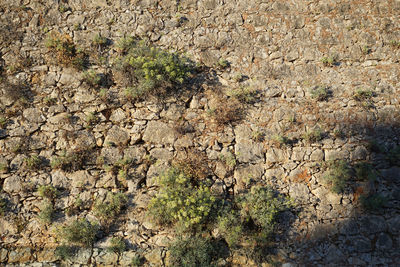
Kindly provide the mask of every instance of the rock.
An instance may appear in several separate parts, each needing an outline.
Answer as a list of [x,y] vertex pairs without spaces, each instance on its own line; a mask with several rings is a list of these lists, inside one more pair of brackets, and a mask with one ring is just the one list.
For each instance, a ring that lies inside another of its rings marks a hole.
[[330,245],[328,249],[325,257],[325,261],[331,263],[336,263],[341,262],[344,260],[344,256],[345,256],[339,248],[338,250],[338,247],[334,245]]
[[132,251],[126,251],[122,253],[120,257],[119,264],[122,266],[130,266],[133,258],[137,257],[138,254],[136,252]]
[[390,232],[394,234],[395,234],[400,232],[400,215],[394,215],[393,218],[392,218],[387,221],[389,233]]
[[124,146],[125,145],[130,141],[130,137],[128,132],[118,126],[113,126],[107,133],[107,135],[105,139],[105,144],[112,144]]
[[28,108],[23,111],[23,117],[28,121],[32,123],[41,123],[45,121],[46,120],[39,108]]
[[147,126],[143,135],[142,139],[147,142],[154,143],[158,144],[171,145],[175,142],[176,138],[176,134],[174,128],[171,126],[165,123],[158,121],[150,121],[147,125]]
[[156,159],[164,161],[168,161],[168,160],[172,159],[173,155],[173,152],[168,150],[169,149],[161,148],[155,148],[150,151],[150,155]]
[[161,174],[167,170],[169,166],[168,165],[167,163],[163,163],[159,164],[155,164],[151,165],[147,173],[146,182],[147,187],[157,185],[157,179],[159,176]]
[[3,189],[5,192],[10,193],[17,193],[21,191],[23,187],[22,182],[23,181],[22,178],[16,175],[8,177],[4,180]]
[[67,177],[71,180],[71,184],[73,187],[82,188],[88,188],[86,189],[92,188],[95,186],[96,182],[96,178],[89,174],[89,172],[85,170],[80,170],[82,171],[77,171],[73,173],[69,174],[67,174]]
[[11,223],[5,219],[4,218],[0,218],[0,236],[4,236],[16,234],[17,232],[17,228],[15,224]]
[[57,170],[52,173],[51,174],[51,182],[53,186],[61,188],[67,188],[70,183],[69,179],[67,177],[64,172],[60,171],[61,170]]
[[375,244],[377,249],[380,250],[386,251],[391,249],[392,247],[393,242],[389,235],[385,234],[386,233],[383,233],[379,234]]
[[236,181],[236,185],[239,187],[236,189],[240,190],[243,189],[253,181],[257,181],[260,180],[264,172],[264,168],[261,164],[257,164],[255,165],[251,164],[246,166],[241,166],[237,168],[236,169],[234,173],[234,177]]
[[271,148],[267,150],[266,155],[266,161],[267,163],[284,162],[287,158],[286,152],[280,149],[275,148]]
[[96,263],[102,265],[109,266],[114,265],[116,264],[118,260],[118,256],[116,253],[107,251],[108,250],[102,250],[96,258]]
[[92,249],[86,248],[80,248],[78,251],[71,260],[72,262],[80,264],[88,264],[92,254]]
[[5,263],[6,261],[7,256],[8,252],[6,249],[2,248],[0,250],[0,261],[1,263]]
[[242,140],[237,142],[235,146],[235,154],[238,161],[244,163],[253,163],[265,161],[264,160],[263,146],[262,145],[258,143],[254,143],[253,141],[244,139]]
[[349,154],[348,151],[344,150],[325,150],[325,160],[327,161],[332,160],[343,159],[347,159]]
[[349,243],[353,246],[351,248],[352,250],[350,251],[361,252],[367,252],[371,251],[372,247],[371,245],[371,241],[363,237],[353,237],[349,239]]
[[298,183],[291,183],[289,186],[289,193],[290,197],[291,197],[298,201],[307,201],[309,197],[309,193],[310,193],[308,186],[306,184]]
[[144,256],[149,263],[154,265],[155,266],[161,266],[162,264],[162,250],[159,248],[157,248],[145,254],[144,255]]
[[119,108],[115,110],[111,113],[111,115],[109,119],[113,122],[116,123],[116,122],[120,122],[126,119],[126,115],[124,111],[120,108]]
[[58,260],[59,258],[55,253],[55,249],[53,248],[45,248],[42,250],[37,252],[37,256],[36,261],[41,262],[54,262]]
[[133,147],[129,147],[124,150],[124,158],[126,159],[130,159],[134,160],[135,163],[140,163],[145,156],[146,155],[146,151],[143,147],[137,146],[131,146]]
[[101,156],[105,158],[104,159],[105,163],[109,164],[113,164],[120,160],[123,156],[122,153],[119,148],[115,147],[104,147],[101,151]]
[[323,150],[319,149],[318,149],[314,151],[313,151],[310,156],[310,160],[313,161],[315,161],[319,162],[324,160],[324,154]]
[[380,172],[384,180],[386,180],[392,182],[400,183],[400,167],[392,167],[388,169],[381,169]]
[[365,160],[368,154],[368,153],[367,149],[363,146],[358,146],[354,149],[355,150],[351,152],[350,156],[350,160]]
[[31,259],[31,255],[32,253],[30,248],[28,247],[18,247],[9,252],[8,257],[8,263],[23,263],[27,262]]
[[371,216],[365,216],[360,219],[359,222],[360,231],[363,232],[370,234],[377,233],[385,231],[387,227],[386,224],[385,219],[384,221],[383,217],[370,215]]
[[321,203],[326,204],[339,205],[341,201],[341,196],[338,194],[333,193],[324,187],[321,186],[313,190],[312,192],[316,197],[320,199]]

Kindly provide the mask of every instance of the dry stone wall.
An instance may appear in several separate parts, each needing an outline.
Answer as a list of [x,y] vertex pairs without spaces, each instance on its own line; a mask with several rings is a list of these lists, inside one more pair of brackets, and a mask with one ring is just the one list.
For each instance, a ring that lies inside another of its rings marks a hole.
[[[7,77],[2,79],[0,100],[3,123],[0,131],[1,197],[8,204],[0,219],[0,263],[5,266],[53,266],[59,265],[128,266],[139,250],[145,256],[147,266],[165,266],[167,254],[166,247],[174,237],[168,229],[158,226],[146,216],[147,206],[157,187],[156,177],[165,170],[174,159],[186,159],[192,150],[206,157],[212,183],[211,190],[217,194],[235,194],[260,181],[295,199],[298,211],[284,213],[272,258],[284,266],[395,266],[400,264],[400,150],[399,128],[400,116],[400,1],[259,1],[193,0],[171,1],[152,0],[134,1],[124,0],[14,1],[2,0],[0,4],[0,67]],[[159,47],[184,53],[204,68],[182,94],[161,99],[150,97],[144,101],[126,101],[122,84],[111,65],[119,55],[115,45],[124,35],[146,38]],[[38,218],[42,198],[36,191],[37,186],[50,184],[62,192],[53,202],[57,213],[54,226],[75,217],[97,220],[92,210],[96,200],[105,198],[108,191],[123,191],[129,198],[128,208],[120,217],[117,225],[106,233],[89,249],[80,249],[74,257],[63,263],[53,252],[58,244],[52,226],[41,224]],[[89,53],[91,68],[109,78],[106,101],[83,81],[83,72],[57,64],[45,45],[46,34],[53,31],[69,34],[77,45]],[[326,173],[321,163],[340,159],[354,164],[367,161],[376,173],[374,181],[354,181],[342,194],[332,193],[323,178]],[[220,124],[212,112],[232,101],[229,91],[247,87],[256,92],[253,100],[241,105],[241,119]],[[81,166],[72,167],[72,172],[51,168],[50,161],[64,152],[92,147]],[[126,179],[104,169],[103,165],[115,165],[125,157],[134,161]],[[360,203],[360,195],[382,196],[387,201],[378,210],[368,211]],[[122,253],[113,253],[106,250],[112,236],[123,236],[129,249]],[[238,266],[256,266],[252,259],[233,253],[221,262]],[[90,45],[97,33],[114,43],[105,51]],[[28,168],[26,158],[38,154],[45,166],[37,170]],[[69,216],[66,211],[79,198],[84,204],[77,214]],[[323,87],[326,94],[320,102],[311,91]],[[234,165],[226,162],[229,155],[234,157]],[[356,92],[370,92],[363,98]],[[229,62],[228,66],[221,67],[222,60]],[[19,93],[26,99],[21,104]],[[100,165],[92,155],[102,160]]]

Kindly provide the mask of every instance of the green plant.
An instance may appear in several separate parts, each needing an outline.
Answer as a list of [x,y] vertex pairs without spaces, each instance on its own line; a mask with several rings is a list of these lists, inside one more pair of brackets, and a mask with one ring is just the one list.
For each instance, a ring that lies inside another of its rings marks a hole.
[[158,180],[160,187],[158,194],[151,200],[149,207],[149,214],[160,223],[164,224],[171,223],[176,223],[183,228],[181,229],[188,230],[193,228],[196,226],[201,226],[206,220],[211,211],[215,199],[211,194],[209,187],[199,182],[196,186],[185,174],[185,173],[175,168],[171,168],[161,175]]
[[67,66],[71,66],[79,70],[84,70],[87,66],[87,56],[84,52],[77,48],[75,44],[73,43],[72,39],[69,35],[57,33],[54,32],[49,34],[45,42],[46,47],[54,54],[55,54],[59,62],[60,63]]
[[329,185],[332,192],[337,193],[341,193],[345,190],[347,183],[350,179],[352,175],[350,167],[347,161],[343,160],[338,160],[334,161],[326,162],[325,167],[328,169],[323,178],[325,182]]
[[137,254],[132,258],[131,263],[131,265],[134,267],[138,267],[143,265],[145,263],[145,259],[142,255],[138,254]]
[[334,56],[327,56],[329,57],[325,57],[321,58],[321,62],[322,62],[324,66],[328,66],[331,67],[336,64],[336,57]]
[[117,253],[123,253],[126,249],[126,245],[124,239],[120,237],[112,237],[110,241],[110,246],[108,248],[109,251]]
[[257,91],[254,87],[250,86],[240,86],[239,88],[228,91],[227,94],[229,97],[233,97],[243,103],[251,103],[255,101],[255,96],[256,98]]
[[0,128],[3,129],[4,129],[8,122],[8,119],[6,117],[2,116],[0,116]]
[[233,168],[235,167],[237,163],[235,155],[231,152],[226,152],[228,153],[220,154],[219,156],[222,161],[224,161],[227,166],[232,169]]
[[90,70],[83,73],[83,81],[87,84],[92,87],[97,88],[101,86],[101,75],[97,73],[93,70]]
[[7,210],[7,200],[3,198],[0,198],[0,215],[1,217],[5,215],[5,213]]
[[170,256],[167,266],[182,267],[207,267],[216,266],[213,264],[214,252],[214,247],[209,239],[198,236],[192,236],[194,237],[179,238],[173,243],[169,246]]
[[52,222],[54,215],[54,209],[53,204],[49,201],[47,200],[43,202],[40,208],[40,213],[39,211],[38,217],[42,223],[46,224],[50,224]]
[[89,112],[91,113],[87,114],[85,119],[86,125],[85,127],[88,129],[92,128],[94,124],[95,125],[99,120],[99,119],[94,112]]
[[258,229],[257,239],[263,240],[268,238],[272,232],[274,228],[278,214],[283,211],[289,208],[293,205],[291,200],[275,193],[272,189],[268,187],[258,186],[253,186],[250,191],[240,198],[239,203],[241,210],[241,215],[245,222],[249,223],[250,222],[254,223]]
[[230,248],[234,248],[238,247],[240,241],[243,237],[245,235],[243,225],[241,219],[240,212],[230,207],[230,209],[225,210],[218,216],[217,221],[217,227],[226,241]]
[[50,163],[50,164],[53,169],[60,169],[64,171],[69,171],[69,172],[78,170],[82,168],[90,157],[90,153],[91,153],[90,149],[86,149],[83,148],[72,151],[63,153],[59,156],[53,157]]
[[54,200],[57,196],[59,193],[57,189],[52,185],[41,185],[37,188],[37,192],[40,197],[49,199],[50,200]]
[[372,195],[361,195],[359,199],[360,202],[363,208],[370,211],[376,211],[381,210],[383,206],[387,203],[388,199],[380,194],[376,194]]
[[57,229],[57,233],[58,237],[68,242],[69,242],[87,247],[91,247],[96,239],[96,235],[99,229],[99,225],[91,222],[83,218],[77,219]]
[[40,169],[40,167],[42,163],[42,159],[37,155],[31,155],[30,157],[26,158],[25,159],[26,168],[27,168],[31,170],[36,170]]
[[392,48],[396,49],[400,48],[400,41],[395,40],[391,40],[389,43],[391,47],[394,47]]
[[130,36],[126,37],[124,37],[119,40],[118,41],[116,47],[117,45],[117,48],[121,54],[125,54],[128,53],[129,50],[135,46],[135,44],[137,41],[136,39]]
[[8,171],[8,164],[5,162],[0,162],[0,173],[7,173]]
[[125,92],[127,96],[132,99],[137,99],[152,93],[159,92],[164,89],[171,89],[175,86],[184,82],[189,76],[193,68],[192,64],[188,59],[177,54],[162,50],[158,48],[147,45],[144,41],[136,41],[133,39],[129,39],[129,41],[123,41],[123,48],[127,52],[116,62],[116,69],[123,74],[124,79],[123,83],[127,88]]
[[62,246],[58,246],[55,250],[55,254],[59,259],[64,260],[68,259],[72,257],[76,254],[76,247],[64,245],[60,245]]
[[127,203],[128,199],[127,196],[122,193],[110,193],[110,191],[107,195],[106,199],[104,201],[100,201],[100,200],[95,203],[93,211],[96,217],[97,217],[104,222],[108,224],[109,223],[113,221],[121,212]]
[[218,67],[223,68],[227,68],[229,65],[229,63],[226,59],[220,58],[218,62]]
[[374,167],[370,163],[366,162],[359,162],[354,165],[354,167],[357,179],[362,180],[366,180],[373,181],[375,180],[377,176],[377,172]]
[[263,132],[256,130],[257,131],[252,131],[252,137],[251,137],[253,141],[258,142],[262,142],[264,140],[264,136],[265,136]]
[[330,91],[329,91],[328,87],[324,86],[316,86],[310,89],[310,93],[312,98],[317,100],[318,101],[324,101],[328,99],[330,95]]
[[291,141],[290,140],[290,139],[285,136],[284,136],[280,134],[274,134],[271,138],[272,141],[280,147],[284,146],[289,145]]
[[98,47],[99,48],[103,48],[107,46],[108,44],[108,39],[100,34],[99,34],[95,35],[95,36],[92,41],[92,46]]
[[303,134],[303,138],[306,142],[310,143],[314,143],[322,140],[323,138],[323,131],[318,127],[315,128],[307,131]]
[[71,9],[70,7],[66,5],[60,4],[58,9],[60,13],[64,13],[71,10]]
[[361,49],[362,53],[365,55],[372,53],[371,52],[371,48],[366,45],[364,45]]

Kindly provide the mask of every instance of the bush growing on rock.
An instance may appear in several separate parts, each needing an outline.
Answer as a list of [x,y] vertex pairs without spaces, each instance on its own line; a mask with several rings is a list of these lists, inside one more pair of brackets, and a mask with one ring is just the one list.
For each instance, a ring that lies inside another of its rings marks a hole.
[[200,182],[196,184],[182,171],[175,168],[171,168],[159,177],[160,188],[157,196],[152,199],[149,208],[149,212],[159,223],[166,224],[176,223],[184,229],[187,230],[197,226],[201,226],[207,219],[210,213],[215,200],[211,193],[209,188]]
[[123,82],[126,87],[126,96],[132,99],[138,99],[150,94],[154,93],[182,83],[188,78],[193,68],[192,63],[186,58],[181,56],[177,53],[173,53],[148,45],[143,41],[138,41],[131,38],[125,39],[119,42],[119,46],[124,54],[116,61],[116,70],[122,74],[123,78]]
[[341,193],[345,190],[347,183],[350,179],[352,175],[351,173],[351,169],[348,163],[344,160],[337,160],[335,161],[331,161],[326,163],[325,166],[326,166],[328,170],[325,174],[324,178],[325,182],[329,185],[332,192],[337,193]]
[[46,200],[45,202],[44,200],[40,208],[40,213],[39,211],[38,217],[42,223],[46,224],[50,224],[52,222],[54,215],[54,209],[53,205],[50,201]]
[[99,229],[99,225],[91,222],[83,218],[77,219],[68,224],[61,227],[57,230],[57,233],[59,238],[72,243],[87,247],[91,247],[95,241],[96,235]]
[[48,198],[46,199],[52,200],[56,198],[56,197],[59,193],[57,189],[52,185],[40,185],[37,189],[38,194],[43,198]]
[[99,218],[101,220],[106,223],[109,223],[115,219],[121,212],[124,207],[127,203],[128,199],[127,196],[122,193],[109,193],[104,201],[97,201],[94,207],[94,212],[95,216]]

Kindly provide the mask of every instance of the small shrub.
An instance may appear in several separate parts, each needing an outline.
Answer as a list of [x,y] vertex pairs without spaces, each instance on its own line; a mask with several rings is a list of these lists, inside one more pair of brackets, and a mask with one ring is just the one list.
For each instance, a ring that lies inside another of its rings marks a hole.
[[234,209],[229,209],[231,210],[227,210],[220,215],[217,220],[217,227],[226,241],[230,248],[234,248],[238,247],[239,243],[245,234],[244,235],[244,231],[240,215],[238,211]]
[[7,173],[8,171],[8,164],[5,162],[0,162],[0,173]]
[[194,149],[188,151],[184,159],[177,160],[174,162],[174,166],[183,172],[188,178],[193,179],[199,179],[201,180],[206,178],[211,172],[209,166],[208,167],[209,160],[206,154]]
[[60,13],[64,13],[71,10],[71,9],[70,7],[66,5],[60,4],[58,9]]
[[396,49],[400,48],[400,41],[395,40],[391,40],[389,43],[392,48]]
[[66,260],[73,257],[76,254],[77,248],[72,246],[62,245],[60,246],[58,246],[55,250],[55,254],[58,258],[62,260]]
[[279,134],[276,134],[272,136],[271,139],[273,142],[274,143],[279,147],[281,147],[289,145],[291,143],[290,139],[283,135]]
[[99,121],[99,119],[94,112],[89,112],[91,113],[87,114],[85,120],[86,124],[85,128],[90,129]]
[[234,154],[230,152],[224,154],[220,154],[220,158],[229,168],[233,169],[236,165],[237,163],[236,158]]
[[130,36],[122,38],[117,42],[117,48],[122,55],[124,55],[128,53],[130,49],[135,47],[137,40],[134,38]]
[[43,202],[40,208],[40,213],[39,211],[38,217],[42,223],[46,224],[50,224],[52,222],[54,215],[54,209],[53,204],[49,201],[48,200]]
[[258,91],[251,86],[242,86],[236,89],[233,89],[227,92],[227,94],[229,97],[233,97],[243,103],[253,103],[255,100],[257,92]]
[[209,239],[198,236],[193,236],[195,237],[181,238],[181,237],[169,246],[170,256],[167,266],[182,267],[209,267],[216,265],[212,264],[214,255],[214,247]]
[[259,131],[254,131],[253,130],[251,139],[256,142],[262,142],[264,140],[265,134],[263,132]]
[[174,168],[171,168],[160,176],[159,179],[160,188],[158,194],[151,201],[149,207],[149,214],[160,223],[165,224],[174,223],[178,223],[184,230],[188,230],[196,226],[202,225],[208,217],[212,208],[215,199],[211,194],[209,187],[206,186],[199,183],[199,185],[194,185],[192,180],[187,177],[184,172]]
[[78,213],[78,212],[82,210],[84,204],[81,198],[78,196],[75,200],[73,204],[66,209],[66,214],[69,216],[71,216]]
[[360,196],[359,200],[363,208],[370,211],[376,211],[381,210],[383,206],[387,203],[387,198],[379,194],[374,194],[376,195],[364,195]]
[[107,224],[114,220],[121,212],[127,203],[128,199],[127,196],[122,193],[108,193],[106,199],[103,201],[97,201],[94,207],[94,215]]
[[323,133],[321,129],[317,127],[312,130],[310,130],[303,134],[303,138],[306,142],[310,143],[314,143],[322,140],[323,138]]
[[138,254],[134,256],[131,261],[131,265],[134,267],[136,267],[143,266],[145,262],[145,258],[142,255]]
[[370,90],[359,89],[354,92],[353,97],[356,101],[361,102],[364,107],[369,107],[373,106],[372,97],[375,95],[373,91],[371,90]]
[[97,88],[101,86],[101,75],[97,73],[93,70],[90,70],[83,73],[83,81],[90,86],[94,88]]
[[355,165],[354,167],[357,179],[362,180],[366,180],[373,181],[376,179],[377,175],[377,173],[373,166],[370,163],[366,162],[360,162],[356,164]]
[[66,34],[63,35],[59,33],[53,32],[48,37],[45,42],[46,47],[54,54],[57,56],[58,62],[64,65],[73,67],[79,70],[84,70],[87,66],[87,55],[79,49],[76,46],[73,42],[71,37]]
[[1,217],[5,215],[5,213],[7,210],[7,200],[3,198],[0,198],[0,215]]
[[325,181],[330,187],[331,191],[335,193],[341,193],[345,190],[347,183],[351,177],[351,170],[349,164],[344,160],[336,160],[338,161],[333,161],[326,163],[328,170],[324,177],[323,177]]
[[83,218],[81,219],[77,219],[73,221],[66,225],[65,225],[58,229],[57,234],[58,232],[58,237],[66,241],[83,246],[87,247],[91,247],[96,239],[96,235],[99,229],[99,225],[98,225],[87,220]]
[[123,49],[127,52],[116,62],[116,69],[121,73],[124,78],[123,82],[127,89],[126,92],[127,96],[135,100],[150,94],[156,93],[166,89],[170,89],[174,86],[181,84],[188,78],[193,68],[192,64],[188,59],[177,54],[162,50],[158,48],[147,45],[142,41],[137,41],[130,39],[122,42]]
[[213,117],[218,125],[224,125],[230,123],[232,123],[241,119],[242,117],[242,112],[240,102],[233,100],[220,100],[220,101],[216,108],[208,111],[209,115]]
[[110,246],[108,248],[109,251],[117,253],[123,253],[126,249],[126,245],[124,239],[120,237],[112,237],[110,241]]
[[46,198],[50,200],[54,200],[57,196],[59,193],[57,189],[52,185],[40,185],[37,189],[38,195],[43,198]]
[[336,61],[336,57],[334,56],[327,56],[329,57],[325,57],[321,58],[321,62],[322,62],[324,66],[328,66],[330,67],[334,66],[337,62]]
[[278,214],[292,206],[292,202],[288,199],[276,194],[271,188],[267,187],[257,186],[253,186],[250,191],[240,198],[239,203],[241,210],[241,215],[244,221],[254,223],[259,229],[258,237],[259,237],[263,240],[269,237],[273,230],[275,225]]
[[33,155],[25,159],[25,165],[27,169],[32,170],[36,170],[40,169],[42,163],[42,159],[37,155]]
[[92,155],[90,149],[85,149],[81,148],[83,149],[79,149],[66,153],[65,151],[62,155],[54,157],[51,161],[50,164],[53,169],[60,169],[64,171],[71,172],[76,171],[82,169],[85,164],[90,158]]
[[310,90],[310,93],[312,98],[317,100],[318,101],[325,101],[329,98],[330,94],[328,87],[324,86],[316,86]]
[[107,46],[109,43],[107,38],[103,36],[100,35],[102,34],[99,34],[95,35],[95,36],[92,41],[92,46],[96,47],[100,49],[101,49]]
[[226,59],[220,58],[217,64],[218,66],[219,67],[223,69],[223,68],[227,68],[229,65],[229,63]]

